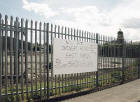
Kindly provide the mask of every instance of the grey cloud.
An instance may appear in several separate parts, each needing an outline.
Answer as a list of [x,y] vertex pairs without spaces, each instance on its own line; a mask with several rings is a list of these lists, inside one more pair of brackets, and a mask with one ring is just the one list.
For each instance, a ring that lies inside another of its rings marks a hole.
[[128,19],[124,21],[123,26],[127,28],[139,29],[140,27],[140,18],[130,18],[132,19]]

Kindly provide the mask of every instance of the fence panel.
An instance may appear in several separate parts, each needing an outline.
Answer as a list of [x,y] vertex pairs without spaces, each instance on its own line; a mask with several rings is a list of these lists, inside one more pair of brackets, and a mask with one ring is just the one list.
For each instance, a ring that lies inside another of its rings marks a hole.
[[[136,79],[139,77],[139,45],[131,42],[124,41],[124,43],[119,43],[116,38],[109,37],[98,34],[71,28],[64,27],[47,23],[43,23],[35,21],[30,20],[32,21],[16,18],[5,16],[4,19],[0,13],[0,102],[10,101],[31,100],[31,99],[38,100],[52,99],[68,95],[71,95],[76,93],[80,93],[91,90],[97,90],[97,89],[101,90],[107,87],[109,87]],[[77,41],[92,43],[96,43],[98,46],[98,52],[97,71],[85,72],[66,74],[59,74],[57,76],[54,72],[53,63],[54,58],[53,41],[54,38],[58,38],[62,40],[66,39],[70,40]]]

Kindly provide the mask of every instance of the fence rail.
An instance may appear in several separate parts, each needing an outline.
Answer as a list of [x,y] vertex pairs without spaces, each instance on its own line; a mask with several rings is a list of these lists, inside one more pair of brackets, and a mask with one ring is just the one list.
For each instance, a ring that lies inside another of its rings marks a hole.
[[[3,17],[0,13],[0,102],[15,101],[35,99],[44,100],[44,99],[48,100],[57,97],[65,96],[65,95],[82,92],[83,91],[90,90],[101,89],[105,87],[109,87],[113,85],[122,83],[136,79],[139,77],[139,56],[140,46],[131,42],[124,41],[123,43],[119,43],[116,38],[103,36],[98,34],[71,28],[57,26],[52,24],[26,20],[17,18],[15,19],[12,17],[8,18],[8,16]],[[94,72],[79,73],[67,74],[63,74],[55,75],[53,72],[53,38],[76,40],[84,42],[97,43],[98,45],[98,71]]]

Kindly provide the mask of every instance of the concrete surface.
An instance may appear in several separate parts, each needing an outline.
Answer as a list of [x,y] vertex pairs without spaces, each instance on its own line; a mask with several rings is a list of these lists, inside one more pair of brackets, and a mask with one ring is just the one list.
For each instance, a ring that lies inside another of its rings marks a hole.
[[114,87],[100,91],[93,93],[87,95],[81,96],[74,98],[62,101],[63,102],[140,102],[140,80],[138,79],[139,80],[132,81],[128,83]]

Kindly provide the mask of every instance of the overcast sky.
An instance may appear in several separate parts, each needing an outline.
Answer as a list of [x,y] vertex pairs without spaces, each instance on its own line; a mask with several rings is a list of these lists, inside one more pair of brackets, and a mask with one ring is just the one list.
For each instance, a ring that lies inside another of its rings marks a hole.
[[80,29],[92,32],[96,32],[105,35],[117,37],[117,31],[118,31],[120,27],[124,33],[124,37],[127,39],[132,40],[140,40],[140,0],[0,0],[0,8],[2,15],[8,14],[9,16],[13,15],[11,16],[17,17],[16,16],[35,20],[43,21],[66,26]]

